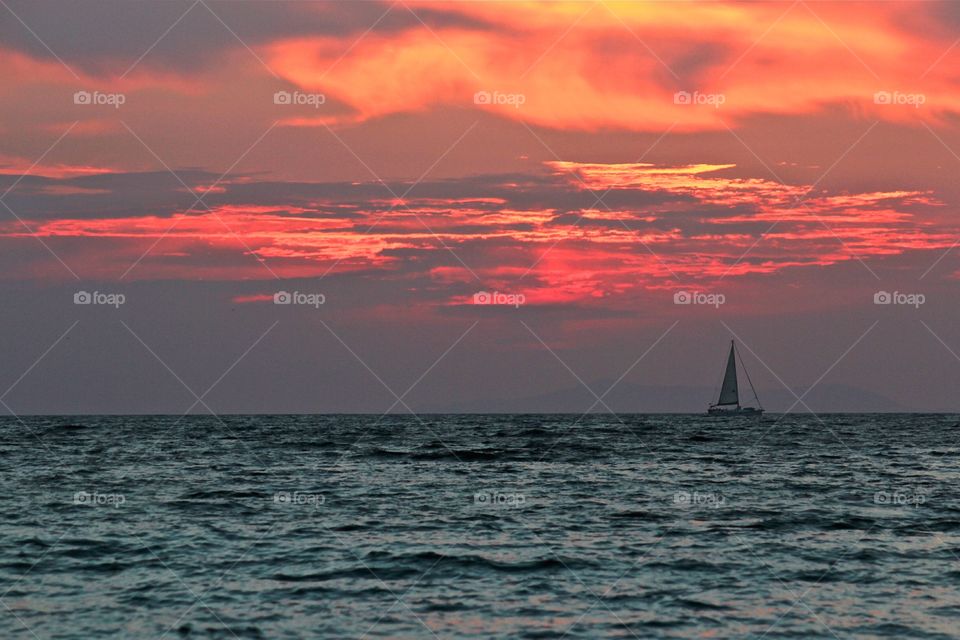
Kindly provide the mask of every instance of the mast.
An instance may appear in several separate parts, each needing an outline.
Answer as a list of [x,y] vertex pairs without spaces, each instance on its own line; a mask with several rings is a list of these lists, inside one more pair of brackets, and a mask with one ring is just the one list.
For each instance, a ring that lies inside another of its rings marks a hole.
[[736,354],[734,342],[732,339],[724,377],[717,405],[737,405],[739,408],[739,398],[736,365]]

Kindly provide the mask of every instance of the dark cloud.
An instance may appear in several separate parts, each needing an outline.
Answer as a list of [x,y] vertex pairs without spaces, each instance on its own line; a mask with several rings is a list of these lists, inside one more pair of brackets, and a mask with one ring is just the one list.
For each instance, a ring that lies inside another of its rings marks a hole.
[[279,38],[317,36],[358,36],[372,27],[374,32],[392,32],[423,27],[420,20],[435,28],[452,25],[479,29],[487,26],[477,20],[454,13],[429,9],[417,9],[415,15],[398,4],[384,16],[392,2],[380,2],[225,1],[211,0],[194,5],[193,0],[176,0],[160,2],[132,2],[128,0],[8,0],[7,4],[30,30],[5,11],[0,23],[0,43],[42,59],[52,59],[54,53],[69,64],[91,74],[121,74],[156,43],[140,64],[188,72],[210,63],[221,52],[243,46],[238,38],[251,48]]
[[[639,209],[666,204],[693,205],[699,201],[693,196],[660,190],[620,189],[606,193],[585,191],[571,184],[569,178],[558,175],[487,175],[455,180],[423,181],[411,190],[408,181],[387,182],[387,186],[374,182],[346,182],[314,183],[259,180],[254,176],[242,176],[244,180],[217,184],[217,190],[204,196],[203,201],[209,207],[236,205],[273,206],[282,214],[287,207],[305,207],[316,212],[296,215],[350,219],[365,213],[377,214],[393,210],[404,211],[404,207],[393,203],[393,193],[400,195],[410,190],[407,200],[409,206],[416,209],[420,200],[441,201],[430,208],[443,209],[442,200],[467,201],[465,205],[451,204],[452,209],[464,207],[492,212],[505,208],[524,210],[553,210],[564,213],[590,208],[606,209],[597,199],[600,194],[609,209]],[[196,199],[183,184],[190,186],[198,196],[221,177],[217,174],[196,170],[177,170],[177,177],[167,171],[99,174],[58,179],[39,176],[25,176],[5,200],[19,215],[36,219],[52,219],[65,217],[103,218],[145,215],[168,216],[190,207]],[[0,191],[15,183],[19,176],[0,173]],[[202,214],[206,207],[199,203],[194,210]],[[506,203],[502,205],[483,199],[500,199]]]
[[945,34],[952,34],[955,38],[957,34],[957,29],[960,29],[960,4],[954,0],[933,0],[926,3],[914,3],[910,11],[924,10],[931,20],[934,26],[939,28]]
[[[191,186],[215,181],[218,176],[205,172],[188,170],[178,172],[179,179],[169,172],[115,173],[82,176],[59,179],[39,176],[25,176],[4,200],[19,216],[33,219],[84,218],[109,218],[148,215],[167,215],[189,208],[196,199],[179,180]],[[20,176],[6,174],[0,176],[0,189],[7,190]],[[203,211],[202,204],[196,210]]]

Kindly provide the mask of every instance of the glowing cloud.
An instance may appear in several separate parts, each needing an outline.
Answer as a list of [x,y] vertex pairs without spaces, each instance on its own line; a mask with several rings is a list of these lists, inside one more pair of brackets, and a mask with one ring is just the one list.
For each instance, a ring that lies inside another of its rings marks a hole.
[[[287,79],[306,89],[325,92],[354,109],[340,121],[350,122],[447,105],[491,111],[503,117],[563,129],[695,130],[722,129],[726,121],[760,113],[797,114],[819,112],[829,105],[840,105],[852,114],[904,122],[935,121],[947,113],[960,113],[960,93],[947,64],[934,64],[951,43],[901,28],[905,8],[891,3],[873,7],[868,16],[851,4],[808,5],[689,3],[680,11],[665,3],[466,3],[446,4],[418,3],[412,7],[451,12],[498,26],[471,29],[458,25],[370,33],[345,50],[342,40],[333,37],[283,39],[268,46],[269,64]],[[298,124],[330,124],[330,115],[292,120]],[[918,69],[916,60],[927,60],[928,70]]]
[[[149,247],[151,253],[139,264],[135,277],[221,278],[233,268],[245,278],[312,276],[374,270],[389,278],[426,278],[441,285],[467,281],[477,272],[485,282],[507,288],[523,280],[529,304],[592,302],[634,290],[658,288],[814,266],[822,267],[861,258],[949,247],[954,234],[926,228],[915,220],[914,211],[939,205],[928,193],[909,191],[827,194],[808,194],[809,186],[721,176],[734,165],[695,164],[676,166],[551,162],[541,196],[517,194],[519,199],[550,199],[533,208],[511,201],[511,188],[493,177],[473,197],[447,198],[431,194],[441,183],[423,185],[424,197],[400,201],[378,198],[354,199],[355,185],[346,186],[342,200],[332,197],[294,205],[279,202],[220,205],[207,212],[101,218],[65,218],[27,221],[37,235],[61,243],[95,240],[115,248],[88,258],[98,277],[116,277]],[[579,199],[590,206],[560,206],[601,190],[618,193],[626,199],[613,209],[595,198]],[[12,221],[3,226],[1,238],[31,242],[29,231]],[[249,187],[247,181],[225,184],[220,197],[229,197],[233,189]]]

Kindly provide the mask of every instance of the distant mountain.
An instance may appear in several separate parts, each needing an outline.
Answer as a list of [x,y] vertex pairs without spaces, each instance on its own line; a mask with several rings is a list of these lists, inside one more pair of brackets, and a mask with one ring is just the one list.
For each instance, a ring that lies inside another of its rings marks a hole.
[[[597,404],[591,411],[599,413],[611,410],[617,413],[692,413],[705,412],[716,390],[700,387],[666,386],[662,387],[636,386],[621,383],[603,399],[605,404]],[[462,403],[432,406],[424,406],[418,403],[418,412],[485,413],[584,413],[596,402],[596,398],[582,385],[539,395],[507,399],[478,400]],[[818,413],[849,412],[864,412],[891,413],[920,411],[915,407],[905,406],[885,396],[852,386],[821,384],[802,400],[811,410]],[[758,391],[764,409],[774,413],[787,411],[797,399],[783,388]],[[593,391],[600,395],[610,386],[609,382],[592,385]],[[806,413],[808,408],[798,402],[791,413]],[[806,389],[796,389],[797,394],[802,394]],[[742,395],[745,404],[753,404]]]

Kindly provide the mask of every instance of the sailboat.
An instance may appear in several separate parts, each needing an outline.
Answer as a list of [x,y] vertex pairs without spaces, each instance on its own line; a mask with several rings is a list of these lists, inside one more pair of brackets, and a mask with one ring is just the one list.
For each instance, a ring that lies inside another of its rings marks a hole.
[[719,397],[716,403],[711,404],[708,409],[708,415],[737,416],[760,416],[764,411],[741,358],[740,361],[745,373],[752,392],[756,401],[757,407],[743,407],[740,403],[736,361],[740,356],[732,339],[731,344]]

